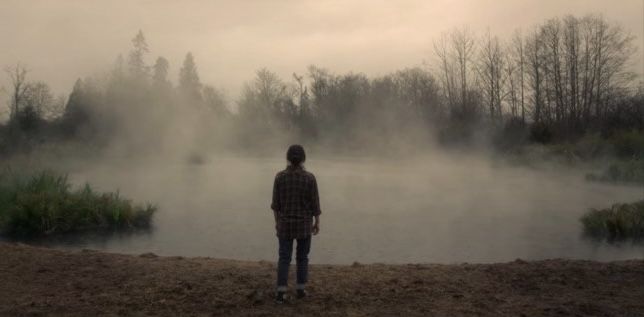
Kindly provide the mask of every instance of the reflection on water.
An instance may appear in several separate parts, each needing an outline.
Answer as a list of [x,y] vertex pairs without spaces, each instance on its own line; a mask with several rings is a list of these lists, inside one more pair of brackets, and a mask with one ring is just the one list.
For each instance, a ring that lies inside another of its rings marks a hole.
[[[641,189],[584,182],[582,176],[571,171],[541,172],[527,169],[495,167],[483,160],[443,156],[432,156],[401,162],[358,159],[310,159],[307,168],[316,174],[320,187],[322,214],[321,234],[314,239],[311,260],[315,263],[381,262],[386,263],[430,262],[496,262],[516,259],[571,258],[609,260],[644,257],[644,247],[627,244],[609,245],[582,239],[579,217],[590,207],[605,207],[617,202],[633,201],[641,198]],[[104,190],[118,190],[137,201],[150,201],[158,204],[159,210],[155,216],[153,232],[104,236],[85,236],[75,239],[48,240],[45,244],[69,248],[90,248],[129,253],[152,252],[163,255],[204,256],[253,260],[275,260],[277,252],[272,213],[269,209],[273,176],[285,163],[280,159],[211,159],[203,165],[190,165],[183,162],[169,163],[110,161],[70,175],[75,182],[89,182]]]

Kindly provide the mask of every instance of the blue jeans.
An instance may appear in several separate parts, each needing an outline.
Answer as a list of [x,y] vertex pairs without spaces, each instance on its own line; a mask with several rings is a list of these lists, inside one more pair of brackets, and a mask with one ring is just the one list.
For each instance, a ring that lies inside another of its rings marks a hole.
[[[277,287],[278,291],[286,291],[287,287],[289,268],[292,256],[293,246],[293,239],[279,239],[279,256],[277,274]],[[296,266],[297,270],[296,274],[297,284],[296,289],[303,289],[307,282],[308,276],[308,256],[311,244],[311,236],[308,237],[303,239],[297,239],[296,256]]]

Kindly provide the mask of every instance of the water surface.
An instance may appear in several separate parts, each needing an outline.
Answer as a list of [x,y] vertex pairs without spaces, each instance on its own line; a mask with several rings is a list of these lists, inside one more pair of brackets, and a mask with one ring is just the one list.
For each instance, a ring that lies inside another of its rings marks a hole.
[[[626,244],[617,246],[591,242],[582,237],[579,218],[589,207],[607,207],[613,203],[634,201],[643,197],[641,188],[584,182],[582,173],[568,170],[537,170],[513,167],[502,167],[482,159],[443,155],[434,155],[405,161],[348,158],[342,159],[310,159],[306,166],[318,179],[323,213],[320,234],[314,238],[311,261],[315,263],[394,263],[427,262],[437,263],[510,261],[516,259],[574,258],[606,261],[633,258],[644,258],[644,247]],[[151,201],[159,205],[152,231],[147,233],[116,235],[108,238],[50,239],[47,244],[67,248],[89,248],[128,253],[152,252],[162,255],[203,256],[250,260],[276,260],[277,248],[272,212],[269,208],[274,174],[284,166],[283,159],[221,158],[211,157],[204,164],[196,165],[180,161],[171,162],[112,159],[70,175],[76,183],[90,182],[102,190],[118,190],[137,201]]]

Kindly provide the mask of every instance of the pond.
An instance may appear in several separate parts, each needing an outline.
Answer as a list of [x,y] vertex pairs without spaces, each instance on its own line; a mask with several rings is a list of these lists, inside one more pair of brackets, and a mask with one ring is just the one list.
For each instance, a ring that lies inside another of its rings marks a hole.
[[[362,158],[310,159],[306,168],[317,175],[322,209],[321,233],[313,239],[311,263],[418,263],[501,262],[517,259],[575,258],[605,261],[644,257],[644,247],[626,244],[617,246],[583,239],[579,217],[590,207],[608,207],[615,202],[629,202],[643,198],[641,188],[585,182],[581,171],[548,169],[542,170],[500,166],[486,159],[468,156],[437,154],[398,161]],[[211,157],[202,164],[156,160],[141,161],[114,159],[91,165],[87,170],[73,172],[70,176],[75,183],[89,182],[102,190],[119,190],[126,196],[140,202],[149,201],[159,205],[151,232],[97,237],[52,238],[39,243],[62,248],[87,248],[126,253],[155,253],[160,255],[201,256],[247,260],[276,260],[277,248],[272,212],[269,208],[274,174],[285,165],[283,159]]]

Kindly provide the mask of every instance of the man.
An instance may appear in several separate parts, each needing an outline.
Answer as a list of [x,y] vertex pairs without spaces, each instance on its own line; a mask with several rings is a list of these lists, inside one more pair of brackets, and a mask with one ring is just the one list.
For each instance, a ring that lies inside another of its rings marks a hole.
[[301,145],[291,145],[286,153],[288,164],[286,169],[277,173],[274,182],[271,208],[274,213],[276,228],[276,233],[279,240],[279,256],[277,274],[277,286],[276,303],[280,304],[284,303],[284,297],[287,290],[288,273],[292,255],[294,240],[297,240],[296,256],[297,298],[302,300],[306,295],[304,288],[308,278],[308,255],[311,244],[311,235],[318,235],[320,223],[319,217],[321,213],[316,179],[312,173],[305,171],[303,164],[306,158],[305,151]]

